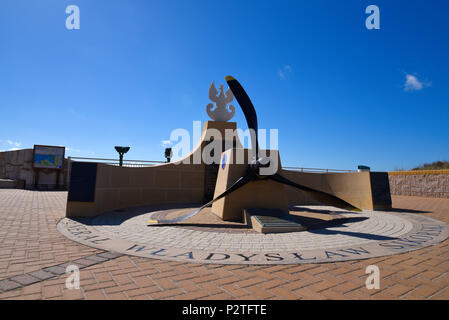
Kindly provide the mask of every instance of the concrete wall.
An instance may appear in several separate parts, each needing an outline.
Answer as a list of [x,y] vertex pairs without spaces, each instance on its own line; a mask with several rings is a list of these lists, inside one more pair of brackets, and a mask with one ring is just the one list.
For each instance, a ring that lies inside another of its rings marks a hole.
[[[120,167],[103,164],[97,164],[97,171],[94,202],[67,201],[66,217],[82,216],[95,216],[105,212],[137,206],[183,203],[202,203],[206,201],[205,196],[205,164],[194,165],[170,163],[151,167],[137,168]],[[282,170],[282,175],[300,184],[335,195],[357,207],[370,210],[386,210],[391,209],[391,201],[389,190],[382,192],[383,198],[376,196],[372,186],[374,173],[367,172],[353,173],[304,173]],[[289,205],[321,205],[320,203],[314,202],[301,191],[292,187],[280,185],[273,182],[267,187],[261,184],[262,189],[268,189],[272,193],[278,191],[285,190]],[[239,194],[246,194],[245,189],[252,189],[247,186],[233,196],[239,198]],[[260,204],[267,202],[259,200]]]
[[425,197],[449,198],[449,170],[419,170],[415,171],[407,171],[389,172],[389,179],[391,194],[394,195],[420,196]]
[[[282,173],[285,177],[299,184],[334,195],[359,208],[371,210],[386,210],[391,209],[391,200],[388,188],[388,181],[379,181],[378,173],[370,172],[336,173],[308,173],[283,170]],[[286,189],[290,205],[299,205],[303,204],[320,205],[319,203],[315,202],[305,195],[305,193],[295,188],[287,186]],[[379,193],[379,189],[383,190]]]
[[16,180],[4,179],[0,179],[0,189],[24,189],[25,187],[25,181],[23,180]]
[[[243,210],[250,208],[274,208],[288,211],[288,200],[285,191],[285,186],[276,182],[267,180],[255,181],[250,182],[234,192],[218,200],[212,204],[212,212],[225,221],[243,221]],[[224,167],[222,165],[219,171],[214,197],[215,198],[231,187],[235,182],[247,172],[247,164],[235,164],[236,153],[243,154],[244,161],[248,164],[249,153],[248,149],[232,149],[226,151],[222,156]],[[276,173],[279,173],[282,169],[278,150],[261,150],[261,152],[272,159],[277,159],[274,161],[270,160],[271,163],[279,163]]]
[[[202,160],[202,153],[211,140],[210,129],[215,129],[221,132],[223,138],[225,137],[224,130],[229,129],[236,130],[236,123],[208,121],[204,125],[202,135],[199,142],[190,154],[175,162],[148,167],[134,168],[121,167],[102,164],[97,164],[97,174],[95,184],[95,202],[67,201],[66,217],[79,216],[94,216],[104,212],[136,206],[182,203],[201,203],[206,201],[209,192],[206,187],[206,166]],[[214,155],[218,164],[221,154],[218,153]],[[224,139],[223,145],[233,146],[233,142],[229,143]],[[234,145],[241,146],[237,138]],[[199,159],[200,164],[193,164]]]
[[95,198],[94,202],[89,202],[67,201],[66,216],[94,216],[100,213],[120,209],[145,205],[152,205],[178,203],[202,203],[204,195],[204,165],[177,165],[173,164],[159,165],[151,167],[133,168],[114,166],[103,164],[98,164],[95,191]]
[[[0,152],[0,179],[23,180],[25,184],[25,189],[33,189],[35,176],[32,166],[33,149],[22,149],[20,150]],[[38,189],[54,189],[56,186],[56,172],[52,170],[41,169],[39,176],[39,182]],[[61,172],[60,179],[60,185],[62,189],[66,185],[65,181],[67,176],[65,170],[63,175]]]
[[[208,121],[204,124],[202,136],[193,151],[181,160],[172,163],[140,168],[129,168],[100,164],[96,165],[96,176],[88,197],[82,198],[71,197],[77,188],[73,182],[70,190],[66,213],[66,217],[83,216],[95,216],[105,212],[137,206],[182,203],[203,203],[207,201],[210,193],[208,186],[214,180],[207,176],[209,165],[202,162],[198,164],[192,164],[194,159],[202,159],[203,150],[210,150],[208,146],[211,140],[210,134],[215,129],[221,132],[223,138],[225,129],[236,130],[236,123]],[[324,174],[310,173],[303,173],[281,170],[286,177],[296,182],[337,196],[357,207],[365,209],[391,209],[391,200],[388,188],[388,176],[384,172],[385,180],[379,179],[378,174],[368,172],[354,173],[328,173]],[[311,204],[310,199],[300,191],[286,186],[288,199],[290,204]],[[232,136],[233,141],[222,141],[224,145],[242,149],[240,141]],[[284,188],[284,186],[274,183],[267,186],[259,184],[267,190],[271,188]],[[75,180],[80,181],[86,180],[87,174],[80,173]],[[220,163],[221,153],[216,153],[215,163]],[[191,164],[184,163],[187,158]],[[80,190],[88,190],[84,186]],[[242,187],[242,195],[246,187]],[[383,199],[377,195],[384,195]],[[89,177],[94,178],[92,173]]]

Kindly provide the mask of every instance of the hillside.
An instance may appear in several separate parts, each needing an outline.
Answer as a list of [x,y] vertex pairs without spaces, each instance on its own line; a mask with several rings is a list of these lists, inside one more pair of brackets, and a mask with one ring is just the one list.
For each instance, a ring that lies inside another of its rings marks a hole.
[[423,165],[412,169],[413,170],[436,170],[445,169],[449,169],[449,161],[437,161],[429,164],[427,163]]

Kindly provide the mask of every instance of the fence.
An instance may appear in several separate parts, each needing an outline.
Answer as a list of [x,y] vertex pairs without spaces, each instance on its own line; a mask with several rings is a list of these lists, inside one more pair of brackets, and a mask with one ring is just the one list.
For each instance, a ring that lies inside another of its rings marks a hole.
[[[76,161],[88,162],[103,163],[105,164],[119,166],[119,159],[96,158],[80,157],[70,157],[70,155],[67,159],[67,183],[70,181],[71,162]],[[122,166],[127,167],[147,167],[152,166],[156,164],[167,163],[164,161],[159,161],[137,160],[123,160]]]
[[317,173],[344,173],[357,172],[354,170],[350,170],[330,169],[314,168],[294,167],[284,167],[286,166],[282,167],[284,169],[302,172]]
[[[96,158],[78,157],[68,157],[68,162],[75,161],[80,160],[84,162],[90,162],[103,163],[111,165],[119,165],[119,159]],[[123,160],[123,166],[130,167],[145,167],[155,165],[155,164],[166,163],[165,161],[159,161],[137,160]]]
[[[78,157],[68,157],[67,183],[69,181],[70,177],[71,162],[74,161],[93,162],[119,166],[119,159],[96,158]],[[342,173],[355,172],[355,170],[326,169],[318,168],[292,167],[283,167],[283,169],[302,172],[315,173]],[[160,161],[138,160],[123,160],[123,167],[147,167],[152,166],[156,164],[167,163],[164,161]]]

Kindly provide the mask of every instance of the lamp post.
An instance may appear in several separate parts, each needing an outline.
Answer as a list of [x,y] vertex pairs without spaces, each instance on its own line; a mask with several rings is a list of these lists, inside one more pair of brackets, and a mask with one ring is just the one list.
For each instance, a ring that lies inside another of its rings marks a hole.
[[122,166],[123,162],[123,155],[129,151],[130,147],[115,146],[115,150],[119,153],[119,165]]
[[171,159],[173,154],[172,152],[172,148],[166,148],[165,151],[165,157],[167,160],[167,162],[170,162]]

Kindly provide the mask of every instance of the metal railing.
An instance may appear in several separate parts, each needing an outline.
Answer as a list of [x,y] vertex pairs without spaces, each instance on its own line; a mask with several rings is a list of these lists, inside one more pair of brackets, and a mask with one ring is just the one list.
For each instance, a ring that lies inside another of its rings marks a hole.
[[[119,166],[119,159],[98,158],[78,157],[68,157],[68,162],[80,160],[84,162],[94,162],[101,163]],[[320,168],[316,168],[296,167],[284,166],[283,169],[293,170],[303,172],[319,172],[323,173],[334,172],[356,172],[356,170],[327,169]],[[138,160],[123,160],[123,166],[128,167],[145,167],[152,166],[156,164],[167,163],[166,161],[162,161]]]
[[[75,157],[69,156],[67,159],[68,162],[67,167],[67,183],[69,183],[70,177],[71,166],[71,162],[77,161],[101,163],[110,165],[119,166],[119,159],[96,158],[80,157]],[[150,167],[156,165],[156,164],[167,163],[166,161],[158,161],[138,160],[123,160],[123,167]]]
[[[69,156],[68,159],[67,182],[70,178],[71,162],[76,161],[90,162],[103,163],[105,164],[119,166],[119,159],[96,158],[80,157],[73,157]],[[294,167],[285,167],[284,165],[283,169],[291,170],[295,171],[311,173],[345,173],[356,172],[356,170],[350,170],[330,169],[316,168]],[[168,163],[165,161],[160,161],[138,160],[123,160],[123,167],[149,167],[153,166],[157,164]]]
[[[91,162],[102,163],[112,165],[119,165],[119,159],[96,158],[80,157],[68,157],[68,161],[70,162],[72,161],[76,161],[80,160],[84,162]],[[165,163],[167,162],[165,161],[159,161],[139,160],[123,160],[123,166],[130,167],[143,167],[152,166],[156,164]]]
[[356,172],[356,170],[350,170],[330,169],[314,168],[294,167],[285,167],[284,165],[283,169],[292,170],[301,172],[318,173],[343,173]]

